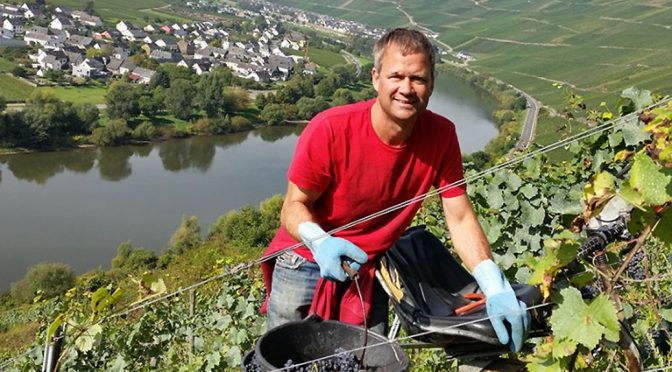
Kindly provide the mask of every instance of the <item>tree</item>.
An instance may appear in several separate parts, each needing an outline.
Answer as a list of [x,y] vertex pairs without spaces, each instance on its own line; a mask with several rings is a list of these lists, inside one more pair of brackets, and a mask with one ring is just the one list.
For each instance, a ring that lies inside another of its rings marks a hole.
[[198,86],[198,105],[204,110],[208,116],[213,117],[217,116],[221,108],[223,108],[225,101],[225,88],[227,84],[225,75],[220,71],[215,71],[201,76]]
[[22,66],[17,65],[17,66],[14,67],[11,72],[12,74],[18,77],[26,77],[27,75],[27,70]]
[[122,119],[116,119],[114,120],[110,120],[105,127],[96,128],[91,135],[91,142],[100,146],[109,146],[122,144],[126,141],[129,130],[126,122]]
[[88,0],[85,4],[83,11],[91,15],[95,14],[94,3],[94,1],[92,0]]
[[99,110],[94,104],[90,103],[84,103],[75,106],[76,114],[79,119],[81,123],[81,133],[90,133],[92,129],[98,121],[99,117]]
[[371,83],[372,75],[371,77],[371,72],[374,66],[373,63],[368,63],[364,65],[363,65],[357,78],[357,80],[361,83]]
[[156,138],[160,134],[158,130],[152,123],[148,121],[144,121],[134,129],[131,134],[132,138],[139,140],[150,140]]
[[355,81],[357,77],[356,70],[354,65],[337,65],[331,68],[338,80],[338,86],[342,86],[351,84]]
[[309,120],[320,112],[330,107],[329,103],[322,97],[312,98],[303,97],[297,102],[296,106],[298,113],[298,117],[302,119]]
[[244,90],[237,88],[230,88],[225,92],[223,97],[222,108],[225,112],[229,113],[236,112],[240,112],[245,110],[250,106],[250,101],[249,94]]
[[31,303],[40,290],[42,298],[51,298],[63,294],[75,285],[75,272],[68,266],[61,263],[50,263],[44,262],[31,267],[26,274],[20,281],[12,283],[10,292],[13,298],[22,303]]
[[196,93],[196,90],[193,85],[189,80],[181,79],[177,79],[171,83],[171,86],[166,90],[164,103],[167,109],[170,113],[183,120],[187,119],[192,115],[193,107],[193,100]]
[[180,227],[173,234],[170,239],[168,251],[175,254],[180,254],[197,247],[201,244],[202,240],[201,231],[198,222],[198,217],[194,216],[188,217],[190,218],[183,217]]
[[291,111],[289,105],[283,104],[278,104],[274,103],[266,105],[266,106],[260,115],[260,119],[265,122],[269,125],[278,125],[283,123],[290,118]]
[[1,113],[6,109],[7,105],[5,97],[0,95],[0,113]]
[[348,104],[355,102],[356,100],[352,92],[345,88],[339,88],[333,93],[332,105],[334,106]]
[[315,94],[322,97],[327,98],[331,97],[338,87],[338,83],[337,78],[333,75],[329,75],[320,81],[315,88]]
[[111,260],[111,267],[114,269],[123,269],[132,270],[145,269],[147,268],[152,269],[155,267],[158,260],[154,252],[146,249],[139,248],[135,248],[127,241],[122,243],[118,246],[117,255]]
[[129,83],[121,82],[114,82],[108,89],[106,97],[106,101],[108,116],[114,119],[119,118],[127,120],[140,114],[139,101],[139,92],[137,88]]

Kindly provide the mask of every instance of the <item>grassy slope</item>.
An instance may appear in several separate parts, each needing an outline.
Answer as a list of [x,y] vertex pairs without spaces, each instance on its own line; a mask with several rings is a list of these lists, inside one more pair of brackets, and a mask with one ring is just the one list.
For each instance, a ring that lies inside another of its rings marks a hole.
[[30,95],[34,88],[19,79],[18,79],[13,76],[2,73],[0,75],[0,95],[4,96],[8,101],[23,101]]
[[12,70],[16,65],[14,63],[3,58],[0,58],[0,72],[8,72]]
[[[672,56],[672,48],[667,47],[672,34],[669,20],[672,15],[672,1],[644,2],[633,0],[600,0],[588,2],[582,1],[513,0],[481,1],[478,7],[470,0],[439,2],[432,0],[414,0],[400,3],[418,24],[440,33],[439,40],[458,50],[466,50],[478,59],[470,64],[478,71],[490,73],[527,91],[544,103],[558,107],[563,99],[551,85],[553,80],[563,82],[576,86],[576,90],[592,103],[602,100],[612,101],[625,87],[634,86],[670,94],[672,90],[672,65],[668,63]],[[315,0],[307,4],[301,0],[280,0],[281,3],[385,28],[409,24],[408,19],[391,4],[377,3],[373,8],[367,0],[354,0],[342,8],[328,0]]]
[[[167,4],[159,0],[95,0],[94,7],[96,11],[101,17],[105,23],[110,24],[116,23],[121,20],[129,21],[143,27],[146,22],[142,18],[146,16],[153,17],[156,15],[143,13],[142,10],[160,7]],[[80,0],[49,0],[50,4],[67,6],[73,9],[80,9],[84,6],[84,2]]]
[[87,103],[100,104],[105,103],[106,88],[102,87],[59,87],[47,88],[43,89],[51,90],[57,98],[65,101],[69,101],[77,103]]

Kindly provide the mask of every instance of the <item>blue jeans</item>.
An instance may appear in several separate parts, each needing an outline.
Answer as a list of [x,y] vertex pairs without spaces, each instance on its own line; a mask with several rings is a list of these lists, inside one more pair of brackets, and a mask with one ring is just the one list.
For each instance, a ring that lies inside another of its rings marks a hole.
[[[267,329],[271,329],[288,322],[301,320],[307,316],[311,305],[316,285],[320,278],[320,270],[318,265],[309,261],[290,250],[277,257],[274,270],[270,296],[267,311]],[[376,280],[374,288],[371,314],[368,325],[370,330],[381,335],[385,335],[388,318],[388,297]]]

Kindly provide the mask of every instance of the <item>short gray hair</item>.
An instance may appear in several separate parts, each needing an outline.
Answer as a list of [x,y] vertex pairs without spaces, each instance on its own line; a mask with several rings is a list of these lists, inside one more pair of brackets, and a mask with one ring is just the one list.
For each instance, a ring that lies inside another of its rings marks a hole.
[[431,67],[432,77],[434,77],[436,56],[434,47],[426,36],[419,31],[408,28],[396,28],[388,32],[375,42],[373,48],[374,68],[380,72],[383,55],[387,46],[393,44],[399,47],[404,54],[419,52],[424,53],[427,57]]

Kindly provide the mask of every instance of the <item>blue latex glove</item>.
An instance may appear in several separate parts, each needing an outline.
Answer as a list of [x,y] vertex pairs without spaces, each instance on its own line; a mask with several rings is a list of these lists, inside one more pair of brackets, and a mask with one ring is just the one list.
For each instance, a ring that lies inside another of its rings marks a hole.
[[[510,284],[499,268],[491,259],[480,262],[473,271],[474,276],[486,298],[486,305],[487,313],[500,342],[506,345],[507,343],[512,351],[517,352],[521,350],[526,333],[529,329],[530,319],[530,315],[526,310],[526,306],[522,301],[518,301]],[[505,319],[510,324],[511,334],[507,331],[504,323]]]
[[300,224],[298,228],[298,232],[304,243],[311,251],[315,260],[320,268],[320,275],[326,279],[344,282],[348,277],[341,265],[343,258],[347,261],[352,269],[356,271],[360,270],[361,264],[368,262],[368,255],[358,247],[345,239],[334,237],[325,232],[320,226],[313,222],[308,221]]

